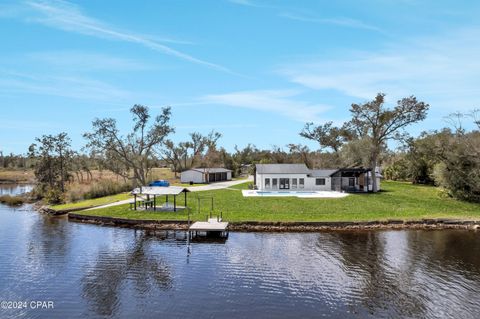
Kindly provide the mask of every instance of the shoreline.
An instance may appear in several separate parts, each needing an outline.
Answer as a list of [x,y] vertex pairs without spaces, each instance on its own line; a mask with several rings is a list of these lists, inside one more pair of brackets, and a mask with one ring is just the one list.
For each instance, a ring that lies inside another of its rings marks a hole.
[[[242,232],[306,232],[329,231],[356,230],[402,230],[415,229],[428,230],[453,229],[480,230],[480,220],[466,220],[444,219],[402,220],[373,221],[343,222],[263,222],[257,221],[229,222],[228,230]],[[139,220],[87,215],[68,213],[68,221],[100,225],[101,226],[111,226],[127,228],[150,230],[188,230],[188,221],[182,220]]]

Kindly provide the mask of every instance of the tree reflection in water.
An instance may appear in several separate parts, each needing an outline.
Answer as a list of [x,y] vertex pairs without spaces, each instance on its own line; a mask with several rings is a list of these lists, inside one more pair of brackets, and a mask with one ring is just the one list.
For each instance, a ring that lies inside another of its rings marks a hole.
[[[110,316],[115,313],[121,303],[122,293],[126,286],[132,285],[136,292],[141,296],[146,294],[155,289],[167,290],[172,287],[172,279],[170,267],[157,255],[148,250],[149,237],[143,233],[139,236],[135,237],[135,242],[124,251],[118,251],[104,250],[100,252],[93,267],[89,268],[82,279],[83,287],[83,297],[87,299],[93,310],[99,315],[106,316]],[[130,302],[136,298],[129,298],[126,303]],[[128,307],[135,307],[135,305],[129,304]]]
[[[399,316],[418,317],[425,317],[426,308],[422,301],[426,298],[415,291],[413,283],[415,268],[408,266],[399,271],[391,268],[386,262],[388,260],[385,240],[382,236],[382,232],[333,232],[320,235],[317,244],[320,249],[326,250],[337,257],[342,264],[344,272],[354,281],[354,295],[358,294],[359,299],[370,315],[390,315],[395,314]],[[350,305],[353,311],[358,308],[354,303]]]

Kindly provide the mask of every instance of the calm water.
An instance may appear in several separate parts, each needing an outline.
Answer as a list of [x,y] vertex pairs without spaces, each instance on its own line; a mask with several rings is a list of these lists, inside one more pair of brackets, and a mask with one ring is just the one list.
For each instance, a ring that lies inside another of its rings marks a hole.
[[232,233],[225,243],[191,243],[189,252],[183,233],[161,232],[153,234],[133,230],[72,223],[62,218],[50,218],[37,214],[27,207],[15,210],[0,205],[0,300],[23,301],[54,301],[54,310],[0,310],[0,318],[282,318],[355,317],[478,318],[480,311],[480,232],[468,231],[374,231],[300,234]]
[[33,189],[33,185],[15,184],[0,184],[0,195],[18,195],[24,193],[29,192]]

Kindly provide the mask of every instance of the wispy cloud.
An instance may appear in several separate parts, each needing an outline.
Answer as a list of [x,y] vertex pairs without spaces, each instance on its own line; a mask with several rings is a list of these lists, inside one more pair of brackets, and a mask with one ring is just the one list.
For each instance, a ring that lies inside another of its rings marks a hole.
[[279,72],[285,76],[292,82],[316,90],[335,90],[349,96],[370,99],[378,92],[386,92],[393,99],[412,94],[428,99],[433,104],[446,108],[461,109],[468,109],[480,104],[480,89],[478,85],[480,81],[480,44],[478,40],[480,36],[480,28],[459,30],[438,37],[422,38],[395,43],[379,51],[348,54],[342,58],[326,58],[318,59],[312,58],[310,62],[292,63],[279,68]]
[[0,70],[0,94],[5,94],[9,95],[22,93],[45,95],[72,98],[84,100],[92,100],[110,102],[122,101],[132,95],[128,92],[118,88],[102,81],[79,77],[42,75],[34,74],[28,74],[16,72]]
[[385,32],[379,28],[372,25],[367,24],[359,20],[345,17],[327,18],[322,18],[294,13],[280,13],[279,16],[285,18],[298,21],[322,24],[327,24],[345,27],[361,29],[376,31],[381,33]]
[[228,2],[234,3],[234,4],[246,6],[257,7],[258,5],[252,1],[250,0],[228,0]]
[[[213,63],[194,57],[190,55],[174,49],[148,36],[118,29],[98,20],[88,16],[76,5],[63,1],[27,1],[26,4],[40,16],[30,18],[31,21],[62,30],[95,37],[138,44],[150,49],[190,62],[206,66],[213,69],[229,73],[233,73],[231,70],[218,64]],[[168,39],[162,42],[174,42]]]
[[77,51],[70,51],[52,51],[36,52],[27,54],[26,57],[34,63],[39,63],[43,65],[47,65],[51,68],[58,68],[64,71],[67,70],[72,71],[94,71],[98,70],[121,71],[148,70],[152,68],[152,66],[142,62],[132,59],[118,57],[107,54],[103,54],[91,52]]
[[312,121],[317,122],[321,122],[320,114],[328,110],[330,106],[319,104],[314,104],[297,98],[301,92],[297,90],[258,90],[254,91],[243,91],[220,94],[215,94],[207,95],[199,99],[201,103],[206,103],[253,109],[254,110],[280,114],[280,115],[302,122]]
[[267,4],[267,3],[250,0],[229,0],[229,2],[239,5],[251,7],[270,9],[279,12],[276,14],[280,17],[292,20],[311,23],[324,24],[360,29],[369,30],[384,33],[384,31],[377,27],[366,23],[360,20],[346,17],[320,17],[309,14],[301,13],[302,11],[297,8],[292,8],[284,6]]

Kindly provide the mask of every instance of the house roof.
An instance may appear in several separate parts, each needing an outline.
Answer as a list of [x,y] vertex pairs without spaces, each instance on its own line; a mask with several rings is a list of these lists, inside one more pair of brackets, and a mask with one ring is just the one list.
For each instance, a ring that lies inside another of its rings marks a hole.
[[156,186],[150,187],[144,186],[139,188],[135,188],[132,192],[132,194],[136,194],[137,195],[141,194],[148,195],[178,195],[183,192],[191,192],[186,188],[178,186],[172,186],[166,187]]
[[256,172],[260,174],[277,174],[275,173],[282,174],[307,174],[311,172],[305,164],[256,164]]
[[[325,169],[310,169],[304,164],[256,164],[256,169],[257,173],[262,174],[307,174],[312,177],[329,177],[338,172],[347,173],[369,173],[370,175],[371,169],[369,168],[347,168]],[[377,176],[382,176],[377,173]]]
[[310,170],[310,176],[315,177],[328,177],[338,171],[338,169],[312,169],[314,170]]
[[201,172],[204,173],[204,172],[209,173],[216,173],[231,172],[231,170],[224,168],[193,168],[189,170]]

